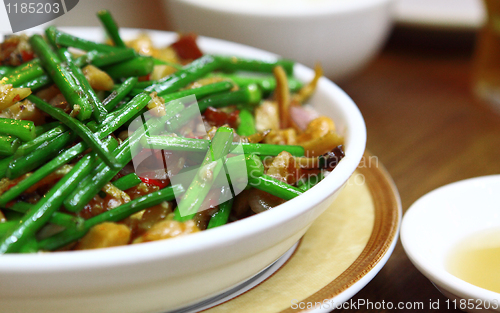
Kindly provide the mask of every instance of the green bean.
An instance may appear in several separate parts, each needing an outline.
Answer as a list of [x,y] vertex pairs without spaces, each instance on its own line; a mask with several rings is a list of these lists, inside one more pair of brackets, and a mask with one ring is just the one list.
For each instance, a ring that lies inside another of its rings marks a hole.
[[3,222],[0,222],[0,238],[1,238],[8,233],[14,229],[18,223],[18,221],[7,221]]
[[78,119],[85,120],[89,118],[92,113],[92,107],[87,98],[83,96],[85,93],[79,81],[74,77],[72,72],[67,67],[63,65],[59,57],[44,40],[40,35],[35,35],[31,37],[30,42],[33,48],[39,57],[48,74],[54,82],[55,82],[66,99],[73,107],[78,106],[79,108]]
[[[94,51],[86,54],[76,59],[74,62],[77,67],[82,67],[88,64],[92,64],[98,67],[101,67],[125,61],[135,57],[135,52],[131,49],[124,49],[122,50],[107,52],[98,52]],[[44,74],[43,68],[39,65],[37,67],[33,66],[27,71],[20,71],[16,78],[10,78],[15,80],[14,87],[23,88],[31,88],[33,91],[49,85],[52,81],[48,75]],[[37,60],[39,64],[39,60]]]
[[[85,178],[75,191],[70,194],[64,204],[67,210],[71,212],[78,212],[103,188],[106,183],[110,182],[113,177],[118,173],[120,169],[112,169],[104,164],[100,164],[93,172],[93,173]],[[157,120],[151,119],[144,123],[142,128],[135,131],[131,136],[127,138],[113,154],[120,164],[127,164],[132,160],[133,156],[131,150],[134,147],[138,144],[141,137],[147,132],[153,134],[159,132],[163,128],[166,121],[176,115],[183,109],[183,105],[179,103],[171,103],[166,109],[167,113],[166,115]]]
[[18,88],[29,88],[33,91],[35,91],[48,85],[52,83],[52,79],[47,75],[46,76],[45,74],[38,77],[37,77],[30,81],[24,83],[18,86]]
[[[258,177],[264,175],[264,165],[256,155],[250,154],[248,155],[239,155],[232,157],[228,158],[225,164],[226,175],[228,183],[235,189],[237,186],[241,191],[245,188],[248,182],[248,177]],[[245,164],[245,166],[241,165]]]
[[248,59],[240,57],[230,56],[222,56],[218,55],[214,56],[220,63],[221,69],[227,71],[248,71],[252,72],[273,73],[273,69],[277,66],[282,66],[285,71],[289,76],[293,75],[293,70],[295,62],[290,60],[285,59],[281,59],[274,61],[266,61],[262,60]]
[[109,66],[103,67],[102,70],[106,72],[109,76],[115,79],[134,76],[135,77],[144,76],[149,74],[153,71],[154,63],[150,57],[138,56],[135,58]]
[[26,177],[17,184],[5,192],[0,196],[0,207],[5,207],[8,202],[12,201],[33,185],[41,180],[60,167],[76,157],[86,150],[84,143],[80,143],[64,151],[58,155],[53,159],[45,164],[36,171],[31,175]]
[[174,133],[176,131],[186,124],[200,116],[200,111],[197,103],[192,103],[192,104],[188,106],[181,112],[166,124],[166,127],[167,131]]
[[[264,165],[256,155],[248,154],[239,154],[239,155],[227,158],[227,160],[224,165],[226,173],[227,182],[222,180],[216,182],[214,186],[219,187],[224,187],[229,183],[233,188],[238,187],[238,189],[244,189],[243,184],[248,184],[248,177],[257,177],[264,174]],[[196,172],[200,165],[195,165],[184,168],[177,174],[188,172]],[[187,187],[187,185],[183,187]]]
[[14,68],[10,66],[0,66],[0,76],[3,80],[3,76],[4,77],[14,70]]
[[50,26],[46,29],[46,33],[52,42],[58,45],[66,47],[72,47],[87,51],[110,52],[121,50],[123,48],[119,48],[104,44],[86,40],[63,32],[58,30],[55,26]]
[[[176,151],[204,152],[209,148],[210,141],[205,139],[201,139],[167,136],[147,136],[140,142],[146,147],[150,149],[159,149]],[[304,156],[304,151],[303,147],[296,145],[281,145],[252,143],[245,143],[233,142],[231,150],[241,145],[245,154],[268,155],[276,156],[283,151],[287,151],[294,156]],[[231,151],[232,154],[236,152]]]
[[0,118],[0,134],[11,135],[17,137],[21,140],[25,142],[34,139],[36,136],[34,122],[30,121],[23,120],[19,120],[7,118]]
[[14,158],[14,156],[10,156],[8,157],[7,157],[0,159],[0,179],[4,178],[8,169],[9,165]]
[[121,49],[121,50],[106,52],[91,51],[79,57],[74,61],[76,66],[81,67],[91,64],[97,67],[102,67],[111,65],[132,59],[137,55],[133,49]]
[[40,63],[40,59],[34,59],[27,62],[17,67],[13,70],[6,76],[2,78],[1,83],[6,84],[11,84],[15,87],[19,87],[20,85],[30,81],[44,74],[45,73]]
[[[198,70],[203,70],[199,68],[204,66],[216,68],[218,66],[217,62],[211,63],[213,62],[211,56],[206,56],[189,64],[183,67],[178,68],[178,72],[174,73],[159,80],[155,81],[145,81],[139,82],[136,86],[137,90],[133,92],[139,92],[147,88],[152,89],[155,85],[159,84],[163,81],[164,82],[171,81],[171,83],[177,83],[177,80],[185,78],[187,72],[191,73],[188,75],[196,74],[197,77],[188,82],[189,83],[197,79],[202,77],[203,75],[199,76],[194,72]],[[167,92],[162,93],[162,95],[169,95],[169,93],[180,88],[184,87],[184,85],[177,88],[172,89]],[[209,73],[210,69],[206,72]]]
[[17,137],[10,136],[0,135],[0,156],[10,156],[14,154],[18,148],[21,142],[20,141]]
[[[169,122],[167,126],[168,130],[172,132],[178,129],[199,115],[200,112],[204,112],[209,106],[216,107],[222,107],[237,104],[254,104],[260,102],[261,98],[261,91],[254,85],[250,85],[240,90],[231,92],[213,94],[189,106],[177,116]],[[189,90],[184,90],[175,94],[188,91]],[[174,95],[172,94],[168,94],[167,96]]]
[[95,120],[100,123],[106,116],[108,112],[104,107],[94,91],[91,87],[89,82],[82,72],[82,70],[73,63],[73,60],[71,55],[67,48],[60,48],[58,51],[59,56],[67,65],[77,82],[79,82],[84,92],[84,95],[89,103],[91,104],[93,112],[92,112]]
[[319,175],[311,175],[306,179],[300,180],[297,184],[297,188],[303,191],[304,192],[315,186],[317,184],[322,180],[325,178],[323,170],[319,173]]
[[144,109],[151,99],[150,95],[143,93],[136,96],[132,99],[125,105],[116,111],[108,115],[101,125],[99,125],[100,129],[100,132],[107,132],[111,129],[116,130],[120,126],[136,118],[136,114]]
[[178,70],[182,69],[182,65],[175,63],[169,62],[155,58],[153,58],[154,65],[167,65],[176,68]]
[[122,101],[124,97],[128,95],[138,80],[137,77],[131,77],[126,80],[121,84],[119,88],[113,91],[103,102],[103,104],[107,111],[112,111],[118,105],[120,101]]
[[198,100],[198,105],[200,109],[200,112],[204,112],[209,106],[217,108],[238,104],[257,104],[261,101],[262,97],[261,91],[255,84],[251,84],[241,89],[236,91],[213,95],[199,101]]
[[[232,81],[239,86],[242,87],[252,84],[258,85],[266,97],[276,89],[276,80],[274,76],[266,75],[244,75],[239,73],[237,74],[212,73],[206,76],[209,77],[218,77]],[[297,92],[303,87],[303,83],[297,79],[293,77],[288,77],[288,86],[291,92]]]
[[272,144],[250,143],[241,143],[241,144],[246,154],[251,154],[272,156],[276,156],[282,152],[285,151],[289,153],[293,156],[304,156],[305,152],[304,147],[297,145],[276,145]]
[[207,227],[207,229],[209,229],[221,226],[227,223],[232,206],[233,202],[233,198],[219,205],[219,210],[215,213],[211,217]]
[[85,221],[81,229],[75,228],[70,228],[51,237],[45,239],[39,242],[39,248],[43,250],[55,250],[81,238],[94,226],[104,222],[118,222],[133,214],[145,209],[161,203],[165,201],[171,201],[175,199],[175,195],[184,192],[184,189],[179,185],[174,185],[135,199],[127,203],[107,211],[91,218]]
[[[174,219],[181,221],[192,219],[197,212],[205,198],[208,194],[213,184],[215,179],[223,167],[227,155],[230,150],[233,137],[233,129],[226,127],[219,127],[213,139],[202,163],[198,171],[186,192],[182,197],[174,213],[175,213]],[[204,178],[211,172],[212,179]],[[217,163],[211,168],[213,162]]]
[[195,95],[198,99],[212,95],[219,94],[230,90],[235,86],[229,82],[216,82],[214,83],[195,88],[192,88],[170,93],[160,96],[167,102],[174,100],[191,95]]
[[112,182],[114,186],[121,190],[126,190],[135,186],[141,183],[142,181],[135,173],[131,173],[118,179]]
[[168,136],[144,136],[141,142],[145,148],[161,150],[179,151],[194,152],[206,152],[210,144],[210,140],[180,137]]
[[108,35],[112,40],[116,47],[126,47],[125,43],[124,43],[119,34],[118,27],[116,23],[108,10],[100,10],[97,14],[98,17],[102,23]]
[[[86,143],[81,142],[62,152],[53,159],[45,164],[29,176],[25,178],[16,185],[8,190],[0,196],[0,207],[5,207],[6,204],[16,198],[33,185],[63,165],[75,158],[87,149]],[[117,112],[118,113],[113,120],[102,125],[101,129],[96,134],[97,138],[102,139],[108,136],[122,125],[134,115],[139,110],[145,107],[151,98],[144,93],[133,98],[130,102]],[[4,170],[6,160],[4,159],[0,161],[0,175],[3,172],[7,172],[7,168]]]
[[[84,222],[83,218],[59,212],[54,212],[50,218],[48,222],[61,226],[66,227],[75,227],[80,224]],[[22,213],[27,213],[31,209],[32,209],[34,205],[29,203],[23,202],[17,202],[8,209]]]
[[258,155],[258,156],[261,161],[261,162],[265,163],[267,159],[273,158],[271,157],[273,156],[262,155]]
[[290,200],[297,196],[302,195],[303,191],[286,183],[280,181],[274,178],[267,175],[264,175],[256,177],[249,177],[249,185],[260,190],[262,190],[285,200]]
[[42,144],[51,140],[65,132],[69,130],[65,125],[60,125],[44,133],[32,140],[23,144],[23,145],[19,146],[15,154],[16,157],[26,155],[32,152]]
[[19,252],[20,253],[34,253],[38,251],[38,243],[35,237],[36,236],[31,236],[28,238],[26,238],[25,243],[20,247]]
[[[111,136],[107,138],[106,147],[109,151],[114,151],[118,146],[118,142],[115,138]],[[89,175],[88,173],[87,175],[79,177],[79,179],[74,182],[75,187],[73,190]],[[92,168],[94,168],[101,163],[100,162],[96,157],[96,161],[92,163],[91,169]],[[102,198],[105,198],[106,194],[100,190],[100,194]],[[95,158],[95,155],[96,156],[95,152],[93,152]],[[72,190],[69,190],[68,193],[72,191]]]
[[[98,160],[98,156],[95,152],[91,152],[93,153],[87,154],[80,159],[74,167],[82,168],[81,173],[73,177],[71,182],[72,186],[68,186],[65,190],[65,194],[61,195],[63,198],[70,192],[75,189],[84,177],[90,173],[92,169],[96,164]],[[58,212],[54,212],[51,217],[50,221],[56,224],[64,226],[68,226],[68,217],[58,217]],[[106,148],[110,150],[114,150],[118,146],[118,142],[114,138],[110,136],[103,143]],[[58,203],[60,203],[61,199],[57,199]],[[74,227],[74,220],[71,220]],[[66,222],[66,225],[62,225],[63,222]],[[75,221],[79,222],[79,218]],[[53,217],[56,216],[54,221]]]
[[[94,121],[91,121],[86,124],[86,126],[93,132],[98,132],[99,130],[100,129],[98,124]],[[111,112],[109,115],[108,113],[108,117],[112,114]]]
[[183,69],[178,71],[155,82],[150,86],[145,89],[148,92],[157,92],[161,96],[176,91],[194,81],[204,76],[218,68],[219,64],[212,56],[206,55],[198,59],[183,67]]
[[248,109],[241,109],[239,113],[240,122],[238,127],[237,130],[237,134],[241,136],[245,136],[247,137],[252,135],[256,133],[255,122],[253,115]]
[[136,84],[135,89],[132,90],[132,94],[137,94],[143,92],[148,87],[150,87],[154,85],[159,81],[157,80],[147,80],[145,81],[141,81]]
[[7,170],[6,175],[8,178],[13,179],[31,171],[45,163],[57,155],[59,151],[75,140],[76,138],[75,134],[69,132],[65,132],[56,137],[52,140],[41,145],[29,154],[15,158],[10,164]]
[[25,216],[21,222],[5,237],[0,242],[0,254],[12,252],[18,252],[27,239],[35,235],[35,233],[49,221],[53,213],[58,210],[69,191],[75,188],[75,182],[92,171],[90,166],[92,159],[91,155],[87,155],[78,162],[71,170],[71,171],[58,181],[33,207]]
[[15,221],[19,223],[21,221],[24,216],[24,214],[22,213],[7,209],[3,209],[3,211],[2,211],[7,221]]
[[51,130],[58,126],[62,125],[61,124],[60,122],[49,122],[51,123],[47,123],[35,127],[35,132],[37,138],[39,136],[46,132]]
[[[49,84],[53,81],[45,73],[39,59],[34,59],[25,63],[14,69],[4,76],[0,82],[6,84],[11,84],[15,87],[22,88],[29,88],[36,90]],[[121,49],[116,51],[102,52],[92,51],[80,57],[75,61],[75,64],[78,68],[84,66],[90,63],[98,67],[101,67],[118,63],[128,60],[136,56],[134,49]]]
[[[196,88],[187,89],[175,92],[169,93],[165,95],[161,96],[166,103],[175,100],[188,96],[193,95],[197,98],[202,98],[210,95],[217,94],[223,92],[228,91],[234,87],[232,83],[228,82],[217,82],[215,83],[206,85]],[[199,112],[198,106],[194,103],[189,106],[178,115],[168,122],[167,127],[170,131],[175,131],[181,126],[193,119]],[[145,108],[143,111],[137,113],[136,117],[146,112]],[[139,91],[136,88],[135,91]]]
[[27,98],[34,103],[35,103],[36,107],[63,123],[77,134],[92,150],[96,152],[103,161],[112,168],[121,168],[121,166],[110,152],[105,149],[103,144],[100,139],[95,136],[86,126],[79,121],[73,118],[60,109],[52,106],[36,96],[31,95]]

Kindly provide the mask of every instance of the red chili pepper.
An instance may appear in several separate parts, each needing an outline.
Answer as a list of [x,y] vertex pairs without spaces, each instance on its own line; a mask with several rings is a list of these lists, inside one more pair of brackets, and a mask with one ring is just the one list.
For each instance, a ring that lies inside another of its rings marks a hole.
[[160,187],[160,189],[162,189],[168,186],[170,181],[169,179],[153,179],[145,177],[138,177],[142,180],[141,181],[148,185],[151,185]]
[[174,43],[171,46],[175,51],[178,56],[183,59],[190,59],[192,60],[197,59],[203,56],[203,54],[199,48],[196,42],[197,35],[190,33],[189,34],[183,35]]
[[8,190],[17,185],[18,183],[19,182],[14,182],[15,183],[11,183],[9,186],[8,184],[7,190]]
[[24,63],[25,62],[32,60],[34,57],[34,53],[31,51],[27,51],[23,50],[22,52],[21,50],[21,55]]
[[13,101],[12,99],[13,103],[17,102],[21,100],[21,98],[19,94],[16,94],[13,99]]
[[138,81],[142,82],[143,81],[150,81],[151,79],[151,73],[148,74],[143,76],[138,77]]
[[113,180],[116,180],[126,175],[122,174],[122,172],[120,172],[115,175]]
[[226,124],[235,129],[238,125],[239,110],[232,111],[234,112],[228,113],[223,111],[212,107],[208,107],[203,114],[203,115],[208,123],[214,126],[220,127]]

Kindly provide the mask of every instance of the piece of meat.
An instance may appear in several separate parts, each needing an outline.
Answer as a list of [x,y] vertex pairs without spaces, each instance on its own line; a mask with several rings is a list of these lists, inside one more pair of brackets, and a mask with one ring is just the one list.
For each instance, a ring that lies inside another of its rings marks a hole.
[[149,230],[141,236],[134,240],[133,243],[137,243],[154,241],[159,240],[168,239],[193,233],[200,231],[196,226],[194,221],[190,220],[185,222],[180,222],[172,220],[165,220],[155,224],[150,230]]
[[170,46],[175,50],[177,55],[181,58],[187,60],[194,60],[199,58],[203,56],[202,52],[198,46],[196,40],[198,35],[191,33],[187,33],[189,34],[184,34],[180,36],[178,40]]
[[96,91],[103,91],[101,90],[110,91],[114,86],[113,80],[107,73],[92,65],[86,65],[82,70],[82,71],[89,83],[92,89]]
[[274,158],[272,162],[266,170],[266,174],[276,179],[289,184],[295,184],[297,180],[301,177],[301,169],[299,165],[295,161],[295,159],[289,152],[283,151]]
[[129,228],[123,224],[119,224],[110,222],[106,222],[97,225],[91,228],[89,232],[79,241],[75,247],[75,250],[81,250],[102,248],[125,245],[129,243],[130,239],[131,232]]
[[29,37],[24,34],[19,36],[17,35],[8,36],[0,45],[0,65],[18,66],[34,58],[34,54],[29,43]]

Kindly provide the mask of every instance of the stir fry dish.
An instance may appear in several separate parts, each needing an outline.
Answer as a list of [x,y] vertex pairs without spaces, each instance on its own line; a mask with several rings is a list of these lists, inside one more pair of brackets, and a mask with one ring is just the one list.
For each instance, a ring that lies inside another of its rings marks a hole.
[[130,41],[121,39],[117,25],[108,11],[104,10],[97,14],[109,39],[104,43],[86,40],[61,31],[52,25],[42,34],[9,36],[0,46],[0,253],[25,253],[92,249],[133,244],[171,238],[217,227],[266,211],[304,193],[318,183],[334,169],[344,156],[343,139],[336,131],[334,121],[319,114],[307,104],[322,74],[321,67],[316,65],[314,78],[306,84],[294,77],[294,62],[284,59],[266,61],[226,55],[206,54],[197,44],[196,34],[179,34],[175,42],[163,47],[156,46],[148,35],[143,34]]

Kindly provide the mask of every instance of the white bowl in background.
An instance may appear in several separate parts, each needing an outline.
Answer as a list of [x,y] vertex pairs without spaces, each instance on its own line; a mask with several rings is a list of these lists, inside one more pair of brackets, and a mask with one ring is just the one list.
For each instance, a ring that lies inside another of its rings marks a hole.
[[[109,312],[162,312],[185,306],[213,296],[253,276],[276,260],[298,241],[312,223],[331,203],[358,165],[365,149],[366,129],[362,116],[355,104],[341,89],[325,78],[321,78],[316,92],[309,102],[321,113],[332,117],[340,133],[345,136],[345,157],[331,174],[307,193],[270,210],[225,226],[173,239],[97,250],[31,254],[13,254],[0,256],[0,307],[2,312],[73,312]],[[225,53],[256,58],[277,58],[273,54],[249,47],[225,41],[207,38],[199,38],[199,44],[203,51],[214,53]],[[97,28],[60,28],[83,38],[99,41],[105,39],[102,30]],[[175,41],[177,34],[155,31],[147,31],[158,46],[165,46]],[[295,73],[300,80],[309,81],[314,75],[313,71],[297,63]],[[132,38],[145,30],[122,29],[121,34],[126,39]]]
[[374,57],[384,44],[392,25],[392,0],[210,0],[164,0],[166,13],[176,31],[197,33],[201,35],[233,41],[266,50],[297,61],[310,67],[314,66],[316,62],[320,62],[327,77],[334,80],[346,78],[356,73]]
[[[499,208],[500,198],[500,175],[493,175],[464,180],[441,187],[427,194],[415,202],[404,215],[401,230],[401,240],[406,253],[414,265],[446,296],[451,299],[449,308],[456,308],[470,312],[500,312],[500,294],[495,292],[484,289],[464,281],[449,273],[447,269],[448,259],[456,247],[464,240],[479,232],[494,229],[500,229],[500,212]],[[456,300],[457,307],[454,307],[453,300]],[[460,307],[460,301],[467,306]],[[484,308],[480,308],[480,304],[485,304]],[[447,305],[442,303],[441,308]]]

